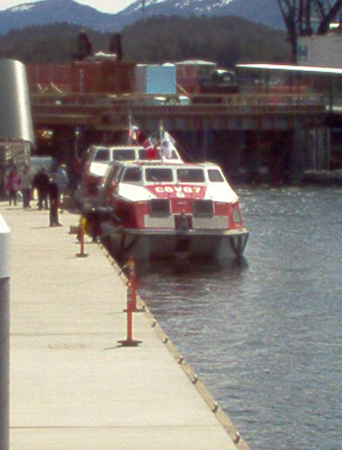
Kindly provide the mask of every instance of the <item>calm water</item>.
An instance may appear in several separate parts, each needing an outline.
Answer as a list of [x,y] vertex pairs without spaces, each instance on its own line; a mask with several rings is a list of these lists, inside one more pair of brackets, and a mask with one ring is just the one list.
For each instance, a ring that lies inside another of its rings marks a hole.
[[253,450],[286,450],[290,449],[341,450],[342,444],[342,188],[322,188],[238,189],[244,213],[244,222],[251,232],[245,255],[245,261],[222,268],[197,265],[159,266],[139,277],[140,293],[165,330],[227,413]]

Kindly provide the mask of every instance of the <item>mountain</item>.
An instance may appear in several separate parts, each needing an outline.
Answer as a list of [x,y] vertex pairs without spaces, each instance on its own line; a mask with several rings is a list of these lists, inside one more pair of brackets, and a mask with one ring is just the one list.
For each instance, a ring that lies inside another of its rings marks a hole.
[[117,15],[125,19],[125,23],[131,23],[137,20],[142,16],[161,15],[165,15],[169,16],[174,15],[185,17],[197,16],[234,15],[267,25],[273,28],[281,29],[285,28],[283,20],[278,4],[277,0],[181,0],[145,0],[145,7],[142,11],[142,0],[136,0],[124,10]]
[[100,12],[94,8],[80,4],[73,0],[43,0],[38,2],[22,4],[18,6],[10,8],[0,12],[0,33],[3,34],[12,29],[22,28],[34,25],[45,25],[51,23],[60,23],[64,22],[83,26],[102,31],[119,29],[122,25],[116,14],[108,14]]
[[94,8],[80,4],[73,0],[42,0],[34,3],[25,3],[0,12],[0,33],[3,34],[12,29],[16,29],[34,25],[45,25],[50,23],[65,22],[82,26],[96,30],[114,32],[122,30],[125,26],[147,17],[158,15],[189,17],[194,16],[236,15],[253,21],[262,23],[273,28],[284,29],[284,26],[277,0],[154,0],[145,0],[145,8],[142,7],[142,0],[133,1],[128,7],[116,14],[103,13]]

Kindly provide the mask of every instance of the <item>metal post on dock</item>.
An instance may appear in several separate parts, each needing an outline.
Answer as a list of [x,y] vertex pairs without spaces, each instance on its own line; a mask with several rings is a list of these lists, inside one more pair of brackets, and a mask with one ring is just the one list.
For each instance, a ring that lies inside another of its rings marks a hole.
[[133,312],[135,312],[136,308],[135,304],[134,293],[132,286],[130,282],[128,282],[127,287],[127,307],[125,311],[126,311],[127,315],[127,338],[124,340],[117,341],[123,346],[130,347],[135,347],[139,345],[142,341],[134,340],[133,337]]
[[132,311],[137,311],[137,306],[136,299],[137,295],[136,290],[136,280],[135,265],[134,258],[130,257],[127,264],[128,266],[128,278],[130,287],[132,294]]
[[10,231],[6,223],[0,213],[0,450],[9,450],[9,378],[10,326],[10,297],[9,293],[10,279]]
[[78,238],[79,238],[80,246],[80,252],[75,255],[78,257],[87,257],[88,255],[89,254],[85,253],[85,245],[84,241],[85,237],[85,225],[83,216],[81,216],[80,220]]

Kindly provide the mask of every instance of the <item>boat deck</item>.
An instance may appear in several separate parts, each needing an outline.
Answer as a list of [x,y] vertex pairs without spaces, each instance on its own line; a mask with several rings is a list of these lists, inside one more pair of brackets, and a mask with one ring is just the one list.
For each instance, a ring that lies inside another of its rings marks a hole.
[[11,230],[11,307],[10,428],[10,450],[72,450],[86,449],[107,450],[112,447],[123,450],[236,449],[248,450],[248,445],[241,439],[235,446],[236,429],[188,365],[180,360],[180,356],[147,309],[144,313],[135,313],[133,337],[143,342],[137,347],[123,347],[117,342],[126,339],[126,287],[118,269],[99,244],[86,244],[86,259],[75,256],[81,249],[68,229],[78,223],[79,216],[66,212],[60,216],[64,227],[48,228],[48,212],[11,207],[1,202],[0,211]]

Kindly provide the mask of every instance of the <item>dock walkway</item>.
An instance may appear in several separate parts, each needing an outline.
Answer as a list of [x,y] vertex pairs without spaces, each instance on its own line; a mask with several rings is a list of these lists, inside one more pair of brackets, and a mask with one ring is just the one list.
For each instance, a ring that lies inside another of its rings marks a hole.
[[133,348],[120,346],[118,341],[126,338],[126,288],[117,268],[99,244],[86,244],[87,258],[76,258],[79,247],[69,229],[78,223],[78,216],[65,212],[61,217],[64,227],[48,228],[48,212],[11,207],[2,201],[0,211],[11,230],[11,307],[10,428],[10,450],[106,450],[110,449],[127,450],[202,450],[217,449],[222,450],[249,449],[242,439],[235,446],[233,442],[236,430],[224,413],[215,403],[201,382],[181,359],[148,310],[144,313],[135,313],[133,337],[142,341],[141,345]]

